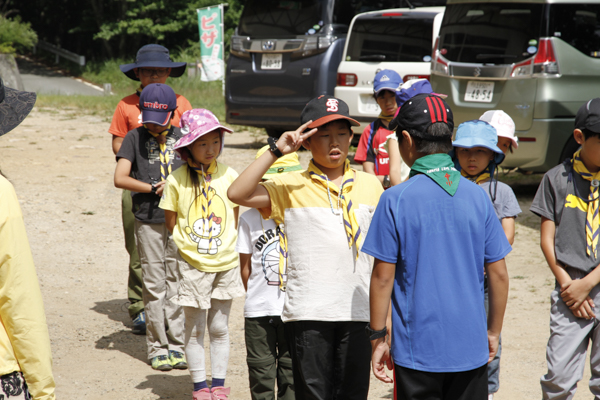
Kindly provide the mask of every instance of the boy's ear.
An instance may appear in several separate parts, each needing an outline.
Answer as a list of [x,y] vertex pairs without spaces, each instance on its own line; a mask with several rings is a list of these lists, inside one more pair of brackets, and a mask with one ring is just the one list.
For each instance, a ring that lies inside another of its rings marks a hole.
[[304,140],[303,139],[302,145],[304,148],[310,151],[311,150],[310,141],[311,138],[309,137]]
[[573,131],[573,135],[574,137],[576,142],[581,145],[585,142],[585,136],[581,130],[580,129],[576,129]]

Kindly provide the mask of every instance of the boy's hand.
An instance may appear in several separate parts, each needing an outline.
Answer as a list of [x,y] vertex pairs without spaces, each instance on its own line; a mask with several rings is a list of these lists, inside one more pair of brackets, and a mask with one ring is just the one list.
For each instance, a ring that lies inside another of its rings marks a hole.
[[561,285],[561,296],[566,305],[573,311],[578,310],[585,301],[594,285],[591,284],[588,279],[584,278],[572,280]]
[[488,336],[489,356],[488,363],[492,361],[497,353],[498,352],[499,344],[499,335],[496,335],[488,331]]
[[393,383],[393,380],[386,374],[385,369],[386,365],[389,371],[393,369],[392,360],[390,354],[390,349],[388,344],[384,337],[376,340],[371,341],[372,349],[372,366],[373,372],[376,378],[386,383]]
[[163,192],[166,181],[159,181],[161,182],[157,182],[154,186],[157,188],[156,193],[158,196],[162,196],[162,192]]
[[302,145],[303,141],[311,136],[317,132],[317,128],[314,128],[309,131],[304,132],[312,122],[312,119],[304,124],[294,131],[288,131],[284,132],[277,142],[277,146],[284,156],[285,155],[291,153],[298,150]]
[[578,309],[571,309],[574,315],[578,318],[583,318],[588,320],[592,318],[595,318],[595,313],[594,315],[593,309],[595,306],[592,299],[588,296],[581,305]]

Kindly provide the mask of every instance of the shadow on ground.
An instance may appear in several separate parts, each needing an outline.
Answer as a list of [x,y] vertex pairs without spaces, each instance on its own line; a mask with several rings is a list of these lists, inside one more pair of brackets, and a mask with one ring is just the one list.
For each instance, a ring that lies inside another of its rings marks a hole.
[[159,396],[158,399],[187,399],[192,397],[193,387],[192,381],[189,375],[181,375],[175,376],[168,372],[150,375],[146,376],[146,381],[139,383],[135,388],[141,390],[150,389],[154,395]]
[[127,328],[101,337],[96,341],[96,349],[117,350],[141,361],[147,362],[146,335],[135,335],[131,333],[131,320],[127,311],[127,301],[123,299],[115,299],[110,301],[96,302],[96,306],[92,308],[92,310],[105,315],[111,320],[123,323]]

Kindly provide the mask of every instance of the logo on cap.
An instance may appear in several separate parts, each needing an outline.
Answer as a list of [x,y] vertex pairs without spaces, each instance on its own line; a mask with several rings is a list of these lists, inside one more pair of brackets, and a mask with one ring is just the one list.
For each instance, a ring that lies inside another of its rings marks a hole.
[[[432,123],[439,122],[443,122],[447,123],[447,110],[444,105],[442,101],[439,97],[435,96],[430,96],[426,98],[427,104]],[[424,111],[427,112],[427,110]]]
[[166,110],[168,110],[169,107],[168,104],[165,104],[159,103],[156,101],[154,102],[145,102],[143,103],[143,107],[147,109]]
[[339,108],[338,100],[333,98],[331,98],[327,100],[326,104],[327,108],[326,111],[329,112],[337,112]]
[[387,75],[383,75],[380,80],[380,82],[382,82],[389,81],[390,79]]

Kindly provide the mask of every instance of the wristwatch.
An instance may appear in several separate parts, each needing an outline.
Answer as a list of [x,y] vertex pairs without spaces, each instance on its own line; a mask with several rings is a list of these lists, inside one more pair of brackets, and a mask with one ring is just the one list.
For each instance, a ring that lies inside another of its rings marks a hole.
[[382,183],[383,187],[387,189],[388,188],[391,186],[391,181],[389,175],[385,175]]
[[278,158],[283,156],[283,154],[278,148],[276,142],[277,144],[277,139],[273,137],[270,136],[267,140],[270,148],[270,151]]
[[368,323],[365,328],[366,333],[369,338],[370,341],[385,337],[387,333],[387,327],[385,327],[381,330],[378,331],[374,330],[370,327],[370,323]]
[[151,185],[152,186],[151,191],[150,193],[155,194],[156,194],[157,190],[157,188],[153,182]]

